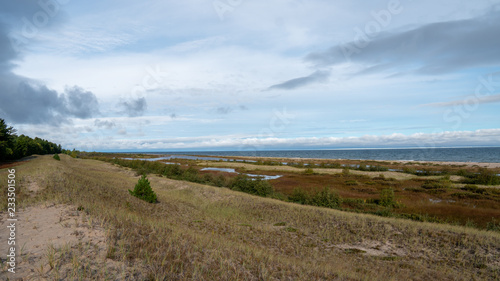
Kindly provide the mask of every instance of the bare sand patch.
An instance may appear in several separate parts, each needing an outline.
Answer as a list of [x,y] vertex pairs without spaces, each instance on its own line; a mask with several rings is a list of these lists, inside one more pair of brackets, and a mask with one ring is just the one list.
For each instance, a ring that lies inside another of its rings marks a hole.
[[0,279],[9,278],[13,280],[71,280],[80,278],[84,276],[118,276],[122,270],[122,277],[131,275],[123,264],[106,258],[107,249],[106,242],[106,233],[103,227],[82,211],[78,210],[75,206],[63,205],[40,205],[20,210],[16,213],[18,221],[16,223],[16,273],[14,274],[6,271],[7,265],[3,263],[8,251],[7,239],[9,232],[6,212],[0,215],[0,258],[2,262],[0,274]]

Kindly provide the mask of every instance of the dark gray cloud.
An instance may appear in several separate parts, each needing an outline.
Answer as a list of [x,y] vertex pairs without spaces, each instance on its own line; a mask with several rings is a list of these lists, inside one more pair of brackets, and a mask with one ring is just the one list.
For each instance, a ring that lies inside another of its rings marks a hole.
[[[19,23],[31,21],[35,15],[45,13],[49,19],[56,16],[60,8],[55,0],[35,1],[21,0],[23,1],[1,1],[0,6],[0,110],[1,117],[6,119],[10,122],[29,124],[43,124],[58,125],[62,123],[70,122],[70,118],[90,118],[99,113],[99,104],[94,94],[77,87],[68,88],[62,93],[49,89],[42,83],[13,73],[12,68],[21,55],[13,44],[13,38],[9,35],[13,32],[12,28],[19,28]],[[43,28],[39,24],[38,28]],[[45,25],[49,25],[48,21]]]
[[33,80],[10,73],[2,73],[0,76],[0,113],[11,122],[23,124],[40,124],[45,123],[53,125],[57,125],[69,122],[69,118],[79,118],[84,119],[93,117],[99,113],[98,106],[98,102],[94,94],[84,91],[80,88],[76,87],[72,88],[67,88],[64,93],[60,94]]
[[66,89],[64,97],[65,97],[66,107],[68,116],[71,116],[83,119],[90,118],[98,114],[99,114],[99,105],[96,96],[91,92],[85,91],[81,88],[74,86],[76,87]]
[[279,84],[274,85],[269,87],[268,90],[277,89],[290,90],[306,86],[314,83],[323,82],[327,81],[330,75],[330,71],[324,71],[318,70],[308,76],[297,78],[292,79]]
[[428,24],[414,29],[395,33],[384,33],[368,35],[358,35],[356,39],[347,43],[334,46],[325,51],[312,53],[306,57],[306,61],[312,62],[318,67],[330,66],[343,63],[348,61],[362,64],[368,66],[360,73],[366,73],[384,71],[391,71],[395,74],[406,73],[433,74],[441,74],[470,68],[490,66],[497,66],[500,62],[500,11],[492,11],[482,16],[477,18]]
[[130,117],[133,117],[142,116],[147,108],[147,103],[145,98],[141,97],[141,98],[134,99],[126,101],[123,101],[119,103],[119,107],[123,110],[121,112],[126,115]]
[[105,120],[104,121],[97,119],[96,121],[95,119],[94,126],[95,126],[99,128],[103,128],[110,129],[114,128],[117,125],[114,122]]

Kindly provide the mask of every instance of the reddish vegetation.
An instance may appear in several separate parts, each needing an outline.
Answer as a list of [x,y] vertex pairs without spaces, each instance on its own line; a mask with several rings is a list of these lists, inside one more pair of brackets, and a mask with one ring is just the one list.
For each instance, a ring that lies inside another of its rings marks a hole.
[[[500,190],[491,188],[489,195],[474,194],[464,191],[459,187],[431,189],[427,190],[420,187],[426,180],[418,179],[400,181],[378,178],[373,179],[357,175],[320,175],[286,174],[283,178],[270,181],[276,191],[289,195],[298,187],[310,193],[315,193],[326,187],[336,191],[342,198],[361,199],[367,200],[379,198],[380,191],[387,188],[392,188],[395,193],[396,201],[402,203],[401,207],[393,209],[392,213],[425,215],[438,218],[444,221],[465,223],[472,222],[477,225],[483,227],[494,218],[500,218]],[[362,206],[357,205],[356,209],[367,211],[373,210],[373,206],[366,205]],[[347,208],[354,209],[351,205],[343,205]]]

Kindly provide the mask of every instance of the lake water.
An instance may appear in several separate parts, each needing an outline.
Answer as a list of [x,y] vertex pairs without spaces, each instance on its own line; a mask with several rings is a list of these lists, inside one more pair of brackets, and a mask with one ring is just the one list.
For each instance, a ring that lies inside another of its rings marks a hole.
[[473,162],[479,162],[500,163],[500,147],[490,147],[486,148],[449,148],[415,149],[364,149],[342,150],[292,150],[270,151],[213,151],[209,152],[205,151],[201,152],[155,152],[152,154],[161,154],[176,155],[169,158],[185,158],[189,159],[196,158],[203,160],[216,160],[220,158],[206,157],[212,159],[200,159],[202,157],[194,157],[191,155],[218,156],[246,156],[269,157],[300,158],[348,159],[359,160],[357,159],[370,160],[400,160],[423,161]]

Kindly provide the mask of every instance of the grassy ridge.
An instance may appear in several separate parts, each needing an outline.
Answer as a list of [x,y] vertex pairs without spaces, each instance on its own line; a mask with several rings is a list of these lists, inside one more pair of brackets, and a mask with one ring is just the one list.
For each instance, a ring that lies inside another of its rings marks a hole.
[[[133,172],[100,161],[76,159],[61,154],[61,162],[47,156],[41,157],[17,168],[23,189],[28,177],[34,177],[43,189],[37,196],[21,195],[24,205],[45,201],[74,204],[104,224],[108,230],[108,259],[137,265],[143,271],[141,276],[153,280],[399,280],[470,280],[474,278],[488,280],[499,279],[500,234],[452,226],[422,223],[350,213],[283,202],[210,186],[149,175],[151,185],[158,196],[159,204],[149,204],[129,195],[128,190],[136,184],[138,178]],[[90,272],[86,279],[100,280]],[[4,170],[0,176],[3,182],[5,175]],[[1,202],[7,201],[2,193]]]

